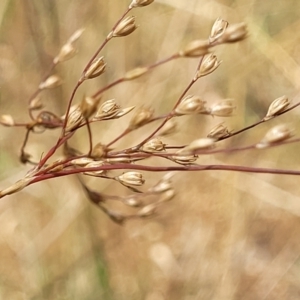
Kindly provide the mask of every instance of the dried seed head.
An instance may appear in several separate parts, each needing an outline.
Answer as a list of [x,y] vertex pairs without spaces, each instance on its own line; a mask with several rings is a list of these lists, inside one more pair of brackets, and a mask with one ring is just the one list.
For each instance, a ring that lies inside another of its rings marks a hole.
[[49,77],[43,82],[39,85],[39,88],[40,90],[45,89],[49,89],[57,87],[61,85],[62,83],[62,81],[60,77],[56,75],[52,75]]
[[13,126],[15,123],[13,117],[10,115],[1,115],[0,119],[0,123],[5,126]]
[[144,67],[140,67],[133,69],[125,73],[124,78],[126,80],[132,80],[137,78],[141,76],[147,72],[148,70],[148,68]]
[[217,69],[221,63],[214,54],[210,54],[206,56],[205,57],[202,62],[198,71],[197,72],[195,79],[205,76],[211,73]]
[[182,150],[178,151],[177,152],[178,155],[172,157],[173,161],[178,163],[181,164],[187,165],[190,164],[194,163],[198,158],[198,156],[196,155],[182,155],[181,151]]
[[165,136],[176,132],[177,126],[177,124],[174,119],[170,119],[163,127],[159,132],[159,133],[161,136]]
[[196,114],[201,112],[205,109],[204,104],[205,106],[205,102],[201,100],[198,96],[193,95],[189,95],[184,98],[181,101],[175,110],[176,115],[183,115]]
[[74,131],[73,130],[78,128],[84,121],[84,118],[81,110],[79,106],[78,105],[77,109],[76,109],[71,112],[70,113],[67,120],[66,129],[65,128],[66,132]]
[[219,39],[224,33],[226,29],[228,26],[228,22],[220,18],[218,18],[214,23],[211,31],[210,38],[209,36],[210,43],[212,43]]
[[213,149],[215,146],[215,140],[211,138],[203,138],[192,141],[189,145],[188,145],[178,152],[181,154],[186,155],[195,153],[197,151],[202,150],[206,150]]
[[154,214],[157,207],[157,204],[153,203],[145,206],[137,212],[137,215],[140,217],[146,217],[150,216]]
[[274,127],[269,130],[261,141],[261,142],[256,145],[256,148],[264,148],[276,143],[282,142],[292,137],[292,130],[288,125],[284,124],[281,124]]
[[203,56],[209,53],[209,48],[210,46],[207,40],[195,40],[191,42],[181,51],[179,53],[180,56],[189,57],[196,57]]
[[163,151],[165,149],[165,145],[161,140],[157,138],[153,138],[145,143],[140,149],[146,152],[156,152]]
[[101,98],[85,97],[84,97],[80,104],[80,109],[84,117],[85,118],[87,119],[95,113],[97,109],[100,99]]
[[104,73],[106,67],[106,63],[104,61],[103,57],[98,57],[100,58],[95,58],[91,65],[89,67],[85,72],[83,75],[83,80],[87,79],[91,79],[99,76]]
[[139,172],[134,171],[130,171],[125,173],[115,178],[124,185],[135,186],[139,186],[143,185],[145,181],[143,178],[142,174]]
[[216,125],[208,134],[207,137],[212,138],[216,140],[226,137],[230,135],[230,131],[229,133],[228,128],[221,123],[221,124]]
[[103,161],[93,161],[89,163],[83,168],[99,168],[99,169],[94,171],[90,171],[84,172],[85,175],[96,176],[104,176],[106,171],[100,168],[104,165]]
[[136,111],[134,115],[130,121],[128,128],[131,130],[138,128],[150,122],[153,116],[153,110],[149,108],[141,107]]
[[231,99],[224,99],[214,104],[210,109],[210,113],[214,116],[225,117],[231,116],[233,112],[236,107],[232,104],[235,102]]
[[128,16],[122,20],[113,31],[112,34],[113,37],[121,37],[126,36],[132,33],[137,27],[135,21],[135,17],[133,16]]
[[265,117],[264,116],[264,120],[268,120],[281,113],[286,110],[290,103],[289,98],[288,100],[287,96],[281,96],[273,101],[269,107],[268,111]]
[[129,8],[133,8],[138,7],[146,6],[154,2],[154,0],[133,0],[129,6]]
[[38,110],[43,108],[43,105],[40,97],[38,96],[36,97],[30,101],[29,108],[31,110]]
[[220,39],[220,42],[223,43],[234,43],[243,40],[247,37],[247,27],[245,23],[237,23],[229,26],[225,31]]

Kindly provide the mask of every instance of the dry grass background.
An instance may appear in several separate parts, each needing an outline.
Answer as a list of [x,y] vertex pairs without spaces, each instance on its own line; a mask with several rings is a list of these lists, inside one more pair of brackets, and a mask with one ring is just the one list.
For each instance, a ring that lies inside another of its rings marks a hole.
[[[299,178],[290,176],[254,175],[223,172],[188,173],[175,176],[176,198],[160,209],[157,215],[148,219],[130,221],[121,227],[113,223],[99,210],[88,202],[74,178],[62,178],[34,185],[15,195],[2,199],[0,203],[0,299],[117,299],[175,300],[222,299],[300,299],[300,197]],[[88,83],[79,92],[77,99],[121,75],[127,70],[156,60],[176,51],[191,40],[208,36],[213,20],[220,16],[231,23],[245,21],[249,27],[250,37],[243,43],[219,47],[215,53],[224,61],[216,72],[197,83],[193,90],[208,102],[225,97],[236,99],[238,108],[234,117],[225,120],[233,130],[262,118],[272,100],[284,94],[297,101],[300,82],[300,2],[295,0],[280,1],[238,0],[158,0],[152,5],[135,11],[140,28],[129,37],[113,40],[103,52],[108,63],[108,69],[102,78]],[[43,96],[48,109],[62,114],[69,95],[85,63],[128,4],[128,0],[99,1],[69,0],[25,0],[21,1],[1,0],[0,5],[0,113],[11,113],[19,120],[26,120],[27,99],[37,86],[43,73],[65,40],[78,28],[85,27],[85,32],[78,44],[79,52],[76,57],[60,66],[58,72],[64,79],[64,86]],[[105,94],[105,100],[113,97],[126,106],[146,104],[154,107],[158,113],[166,112],[193,76],[197,60],[182,59],[158,69],[135,82],[122,84]],[[205,162],[214,161],[270,167],[299,168],[297,144],[283,147],[244,153],[200,158]],[[22,177],[28,168],[18,162],[19,149],[24,133],[22,129],[0,128],[0,171],[1,187],[5,187]],[[183,117],[179,132],[168,139],[170,143],[191,141],[195,137],[203,137],[220,118],[201,117]],[[294,111],[224,143],[245,145],[260,139],[269,127],[280,122],[288,122],[299,128],[298,111]],[[93,127],[99,140],[105,142],[116,136],[129,117]],[[55,131],[31,139],[27,150],[37,157],[49,148],[59,134]],[[116,191],[116,185],[100,179],[89,183],[107,194]],[[84,132],[71,141],[86,150],[86,140]],[[143,136],[143,130],[127,138],[126,143],[132,143]],[[148,175],[150,182],[157,180],[160,174]],[[128,193],[123,188],[119,193]]]

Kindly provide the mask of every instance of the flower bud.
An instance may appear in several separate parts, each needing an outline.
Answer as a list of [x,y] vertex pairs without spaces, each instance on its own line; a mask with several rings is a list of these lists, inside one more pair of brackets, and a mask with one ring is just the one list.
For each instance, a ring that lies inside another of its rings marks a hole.
[[211,73],[217,69],[221,63],[214,54],[208,54],[203,60],[198,71],[197,70],[196,79],[205,76]]
[[247,27],[245,23],[235,23],[237,24],[233,24],[228,27],[223,34],[220,40],[220,42],[225,43],[234,43],[243,40],[247,37]]
[[124,185],[135,186],[139,186],[143,185],[145,181],[143,178],[142,174],[139,172],[134,171],[130,171],[125,173],[115,178]]
[[108,151],[107,146],[101,143],[97,143],[99,144],[96,144],[92,150],[91,156],[96,159],[102,158]]
[[140,107],[136,112],[130,121],[128,128],[131,130],[138,128],[148,123],[152,119],[153,115],[153,110],[149,108]]
[[226,117],[231,116],[233,111],[235,108],[235,106],[233,104],[233,100],[231,99],[225,99],[216,103],[210,108],[211,110],[211,115],[216,116],[222,117]]
[[265,121],[270,119],[286,110],[286,108],[290,105],[290,101],[289,100],[285,95],[274,100],[269,107],[268,111],[265,117],[264,118]]
[[198,96],[193,95],[189,95],[184,98],[181,101],[177,107],[176,106],[175,113],[178,115],[183,115],[196,114],[201,112],[205,109],[204,104],[205,106],[205,102],[201,100]]
[[197,57],[205,55],[209,53],[209,48],[210,46],[207,40],[195,40],[191,42],[183,49],[185,50],[180,51],[179,54],[180,56],[189,57]]
[[1,115],[0,119],[0,123],[5,126],[13,126],[15,123],[13,117],[10,115]]
[[45,89],[49,89],[57,87],[61,85],[62,83],[62,81],[60,77],[56,75],[52,75],[49,77],[43,82],[39,85],[39,88],[40,90]]
[[93,159],[85,157],[81,158],[73,159],[71,162],[71,163],[76,166],[85,166],[90,163],[94,161]]
[[207,137],[212,138],[216,140],[226,137],[230,135],[230,133],[227,128],[227,127],[222,124],[219,124],[213,128],[208,134]]
[[133,16],[128,16],[122,20],[113,31],[112,34],[113,37],[121,37],[126,36],[132,33],[137,27],[135,23],[135,17]]
[[153,138],[145,143],[140,149],[146,152],[156,152],[163,151],[165,148],[165,144],[161,143],[163,142],[157,138]]
[[154,0],[133,0],[129,6],[129,8],[133,8],[138,7],[146,6],[154,2]]
[[228,26],[228,22],[220,18],[218,18],[214,23],[212,27],[211,33],[209,39],[211,44],[217,40],[223,35],[225,31]]
[[104,61],[103,57],[98,57],[100,58],[95,58],[91,65],[88,68],[83,75],[83,79],[91,79],[99,76],[104,73],[106,67],[106,63]]
[[281,124],[274,127],[269,130],[261,141],[261,142],[256,145],[256,148],[264,148],[270,146],[271,144],[278,143],[284,141],[292,136],[292,130],[285,124]]

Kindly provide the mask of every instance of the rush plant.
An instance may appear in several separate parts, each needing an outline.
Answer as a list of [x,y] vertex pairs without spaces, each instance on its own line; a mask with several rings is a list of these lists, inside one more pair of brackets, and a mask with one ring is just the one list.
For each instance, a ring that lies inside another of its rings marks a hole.
[[[76,58],[77,48],[84,30],[80,28],[69,38],[54,57],[51,65],[28,101],[28,121],[19,122],[10,114],[1,114],[0,124],[9,127],[23,127],[26,133],[20,151],[20,161],[30,167],[26,175],[10,187],[4,188],[0,191],[0,198],[16,193],[30,185],[54,178],[76,175],[80,184],[90,200],[100,208],[114,221],[121,223],[128,219],[145,217],[153,214],[159,206],[170,200],[176,194],[170,181],[175,171],[187,172],[212,170],[219,171],[281,174],[288,175],[300,175],[300,170],[261,168],[246,165],[208,164],[197,163],[198,158],[208,154],[245,152],[254,149],[260,150],[300,142],[299,138],[293,137],[293,131],[286,123],[273,127],[270,121],[298,107],[300,103],[291,104],[287,96],[282,96],[274,100],[263,118],[238,130],[232,130],[223,123],[218,124],[202,137],[197,137],[188,144],[169,145],[164,141],[165,136],[180,131],[180,121],[187,115],[204,115],[208,117],[229,117],[234,113],[237,103],[231,99],[224,99],[212,104],[204,101],[200,95],[191,93],[191,88],[201,83],[201,79],[220,69],[221,61],[214,53],[214,49],[221,45],[242,42],[247,36],[247,29],[244,23],[229,24],[226,20],[219,18],[215,21],[206,37],[197,37],[184,47],[157,61],[129,70],[121,77],[112,81],[93,92],[86,92],[86,96],[78,101],[77,93],[87,82],[99,77],[105,73],[109,63],[102,54],[104,48],[114,39],[125,38],[138,29],[135,17],[130,14],[135,10],[155,4],[153,0],[133,0],[108,33],[106,37],[93,54],[89,57],[73,89],[69,91],[69,98],[63,116],[47,109],[42,100],[43,91],[57,88],[67,80],[55,74],[56,67],[68,60]],[[164,114],[156,114],[149,104],[141,102],[140,107],[128,106],[123,107],[114,99],[106,99],[106,92],[116,86],[129,81],[133,81],[157,69],[162,65],[181,58],[198,58],[188,84],[182,87],[182,93],[174,99],[172,109]],[[126,127],[107,143],[95,141],[92,124],[99,126],[109,120],[117,120],[131,113],[131,118]],[[45,133],[50,130],[56,130],[57,139],[53,146],[36,161],[26,149],[30,135]],[[241,134],[254,128],[265,122],[270,122],[270,128],[262,139],[250,145],[219,147],[219,142]],[[85,178],[92,176],[102,180],[113,180],[126,187],[131,191],[131,195],[107,195],[88,187]],[[155,125],[154,129],[149,129],[146,135],[134,144],[124,148],[116,146],[117,142],[125,140],[127,136],[143,127],[147,128],[150,123]],[[87,152],[68,144],[82,127],[86,130]],[[126,214],[121,211],[112,210],[109,205],[109,201],[119,201],[127,206],[135,207],[136,213]],[[149,172],[166,172],[155,185],[143,189]],[[63,156],[56,154],[62,150]],[[155,200],[145,201],[147,197]]]

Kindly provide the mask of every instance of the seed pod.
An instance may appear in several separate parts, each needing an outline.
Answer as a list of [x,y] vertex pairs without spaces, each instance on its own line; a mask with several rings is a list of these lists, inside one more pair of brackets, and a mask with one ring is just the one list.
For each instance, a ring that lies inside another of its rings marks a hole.
[[165,144],[161,143],[163,142],[157,138],[153,138],[145,143],[140,149],[146,152],[156,152],[163,151],[165,148]]
[[159,133],[160,136],[164,136],[169,135],[176,132],[177,127],[177,123],[173,120],[175,119],[170,119],[163,127],[159,132]]
[[231,99],[225,99],[216,103],[210,108],[211,112],[210,111],[211,115],[216,116],[223,117],[227,117],[232,115],[232,113],[236,107],[233,104],[234,101]]
[[85,166],[90,163],[94,161],[93,159],[85,157],[81,158],[73,159],[71,162],[71,163],[76,166]]
[[84,118],[88,119],[90,116],[94,114],[97,109],[100,99],[101,98],[85,97],[84,97],[80,104],[80,108],[82,113],[84,117]]
[[230,133],[227,128],[227,127],[222,124],[218,124],[208,133],[207,137],[212,138],[216,140],[226,137],[230,135]]
[[107,152],[108,150],[106,146],[107,145],[101,144],[103,143],[100,143],[96,144],[92,150],[92,152],[91,156],[97,159],[98,159],[102,158]]
[[187,165],[195,162],[198,158],[198,156],[196,155],[183,155],[182,156],[181,151],[178,151],[177,153],[178,155],[172,157],[173,161],[176,162],[180,164]]
[[247,27],[245,23],[235,23],[237,24],[233,24],[228,27],[223,34],[220,40],[221,43],[234,43],[243,40],[247,37]]
[[[85,168],[100,168],[104,165],[103,161],[93,161],[91,162],[86,165],[85,164]],[[96,176],[102,176],[104,175],[106,171],[102,169],[98,169],[100,170],[90,171],[84,172],[85,175]]]
[[181,101],[175,110],[176,115],[183,115],[196,114],[202,112],[204,109],[205,102],[201,100],[198,96],[193,95],[189,95],[184,98]]
[[139,67],[134,69],[133,69],[125,73],[124,78],[126,80],[132,80],[137,78],[145,74],[148,70],[148,68],[144,67]]
[[132,33],[137,27],[135,23],[135,17],[133,16],[127,16],[126,18],[121,21],[113,31],[112,34],[113,37],[121,37],[126,36]]
[[82,113],[80,107],[76,107],[78,108],[76,109],[71,112],[70,112],[69,116],[67,120],[66,128],[66,132],[68,132],[73,131],[73,130],[78,128],[81,124],[82,123],[84,122],[84,118]]
[[281,96],[273,101],[269,107],[268,111],[265,117],[264,116],[264,120],[268,120],[281,113],[287,109],[290,104],[290,103],[289,99],[285,96]]
[[38,110],[43,108],[43,105],[40,97],[38,96],[36,97],[30,101],[29,105],[29,109],[32,110]]
[[40,90],[45,89],[49,89],[57,87],[61,85],[62,83],[62,81],[60,77],[56,75],[52,75],[49,77],[43,82],[39,85],[39,88]]
[[130,171],[125,173],[115,178],[124,185],[135,186],[139,186],[143,185],[145,181],[143,178],[142,174],[139,172],[134,171]]
[[209,39],[211,44],[217,40],[223,35],[225,31],[228,26],[228,22],[220,18],[218,18],[214,23],[212,27],[211,33]]
[[149,5],[155,1],[153,0],[133,0],[129,6],[129,8],[132,8],[145,6]]
[[58,55],[54,58],[53,63],[56,64],[62,62],[63,62],[70,59],[75,56],[76,52],[76,50],[72,43],[66,43],[66,44],[62,46]]
[[110,119],[114,117],[120,110],[120,106],[116,103],[115,99],[111,99],[106,101],[100,106],[100,107],[95,116],[95,119]]
[[192,141],[189,145],[188,145],[181,150],[180,151],[181,154],[185,155],[192,154],[197,151],[202,150],[206,150],[213,149],[215,146],[215,140],[211,138],[203,138]]
[[91,79],[99,76],[104,73],[106,67],[106,63],[104,61],[103,57],[98,57],[100,58],[95,58],[91,65],[88,68],[83,75],[83,79]]
[[209,48],[210,46],[207,40],[195,40],[191,42],[181,51],[179,53],[180,56],[189,57],[196,57],[203,56],[209,53]]
[[82,28],[77,30],[76,30],[68,40],[68,43],[72,43],[71,44],[77,41],[80,37],[84,31],[86,29]]
[[199,70],[197,71],[196,78],[197,79],[201,77],[205,76],[211,73],[217,69],[221,63],[214,54],[209,54],[204,58],[202,62]]
[[150,122],[153,116],[153,110],[149,108],[142,107],[137,110],[134,115],[130,121],[128,128],[131,130],[138,128]]
[[140,217],[147,217],[154,214],[157,207],[157,204],[153,203],[145,206],[137,212],[137,215]]
[[292,136],[292,131],[290,127],[285,124],[281,124],[274,127],[269,130],[261,141],[261,142],[256,145],[256,148],[264,148],[276,143],[282,142],[288,139]]
[[0,191],[0,198],[4,196],[12,194],[17,192],[21,190],[30,184],[30,182],[34,179],[29,177],[27,179],[26,177],[18,181],[9,187],[5,189]]
[[10,115],[1,115],[0,119],[0,123],[5,126],[8,126],[9,127],[14,125],[15,123],[13,117]]

